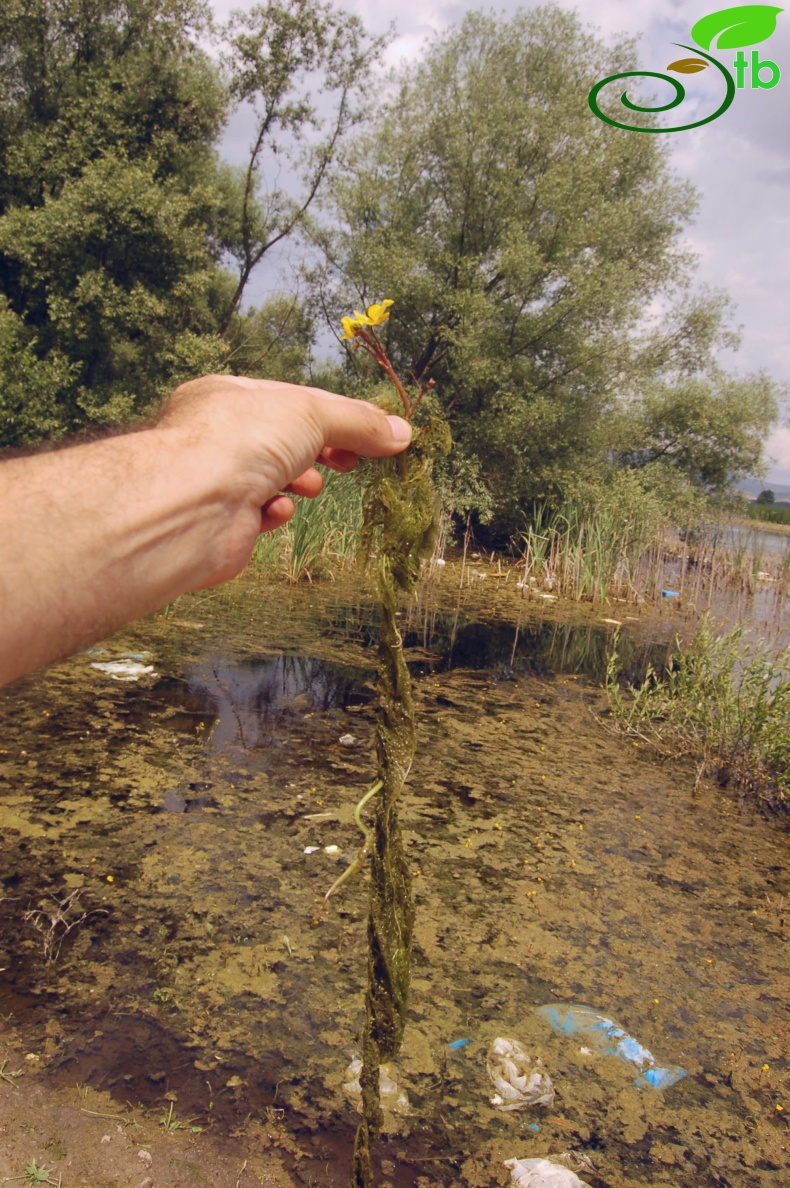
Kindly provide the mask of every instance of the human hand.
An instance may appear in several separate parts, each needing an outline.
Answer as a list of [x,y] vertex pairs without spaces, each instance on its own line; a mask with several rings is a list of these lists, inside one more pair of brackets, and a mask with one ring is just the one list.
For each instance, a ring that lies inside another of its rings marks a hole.
[[402,418],[390,415],[370,404],[310,387],[231,376],[208,376],[179,386],[166,405],[158,426],[170,439],[191,450],[196,464],[214,476],[224,511],[222,522],[223,539],[216,556],[209,555],[202,586],[213,585],[238,573],[245,566],[258,535],[287,523],[296,508],[287,493],[310,497],[319,495],[324,481],[314,465],[317,461],[343,473],[354,468],[359,457],[384,457],[400,453],[411,441],[411,426]]

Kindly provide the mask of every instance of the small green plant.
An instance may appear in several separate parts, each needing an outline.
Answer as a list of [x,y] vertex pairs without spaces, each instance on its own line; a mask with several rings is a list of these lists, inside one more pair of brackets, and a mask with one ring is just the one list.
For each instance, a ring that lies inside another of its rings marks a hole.
[[723,786],[731,785],[757,796],[775,808],[790,806],[790,658],[787,653],[747,639],[744,626],[716,636],[706,616],[700,623],[692,642],[684,646],[679,639],[663,673],[651,668],[642,683],[627,693],[621,689],[617,636],[608,660],[607,689],[615,730],[644,742],[664,757],[692,759],[696,765],[698,781],[705,774],[713,775]]
[[174,1103],[171,1099],[169,1103],[169,1109],[166,1115],[161,1119],[159,1124],[168,1132],[187,1129],[193,1133],[201,1133],[203,1128],[193,1124],[194,1120],[189,1118],[185,1123],[173,1117],[173,1111]]
[[175,994],[173,990],[163,987],[158,987],[153,991],[152,1000],[157,1004],[170,1006],[175,1008],[177,1004]]
[[48,1169],[38,1167],[34,1161],[24,1169],[23,1177],[16,1177],[16,1179],[23,1179],[30,1185],[48,1184],[60,1188],[61,1182],[61,1176],[59,1175],[57,1181],[53,1180]]

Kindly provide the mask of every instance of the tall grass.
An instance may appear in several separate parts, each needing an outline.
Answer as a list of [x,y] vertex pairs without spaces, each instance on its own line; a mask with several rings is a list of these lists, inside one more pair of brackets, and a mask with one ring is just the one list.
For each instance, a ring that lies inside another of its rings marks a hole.
[[568,500],[560,506],[543,504],[534,508],[529,523],[516,540],[522,571],[520,588],[537,592],[547,591],[570,599],[603,603],[613,599],[631,601],[659,600],[667,587],[680,595],[685,605],[702,611],[710,606],[715,592],[750,597],[758,591],[772,594],[778,616],[783,612],[783,601],[790,592],[790,538],[786,550],[767,549],[763,535],[712,509],[674,509],[647,491],[621,483],[620,488],[592,494],[589,499]]
[[282,528],[262,535],[256,545],[252,560],[260,573],[272,577],[283,577],[293,584],[321,576],[328,576],[340,569],[348,568],[356,554],[362,522],[362,490],[354,475],[340,475],[329,472],[323,492],[315,499],[298,499],[293,519]]
[[759,526],[751,527],[720,514],[700,520],[684,534],[688,557],[686,573],[693,585],[695,595],[717,589],[752,594],[760,587],[770,583],[779,599],[783,599],[790,591],[790,538],[785,549],[768,548]]
[[588,502],[569,501],[558,508],[541,505],[534,509],[530,523],[519,538],[524,586],[547,590],[571,599],[604,602],[613,597],[641,599],[649,588],[656,587],[673,535],[667,512],[655,501],[645,497],[629,499],[623,492],[612,492]]
[[703,617],[690,644],[683,645],[679,639],[663,673],[650,668],[644,681],[628,692],[621,689],[617,639],[609,657],[606,686],[615,730],[644,742],[663,757],[691,759],[696,764],[698,781],[704,774],[757,796],[775,808],[790,807],[790,658],[786,650],[779,651],[747,639],[743,626],[720,636],[714,635],[707,617]]
[[745,502],[738,512],[744,516],[759,523],[790,525],[790,506],[778,506],[770,504],[759,504],[755,502]]

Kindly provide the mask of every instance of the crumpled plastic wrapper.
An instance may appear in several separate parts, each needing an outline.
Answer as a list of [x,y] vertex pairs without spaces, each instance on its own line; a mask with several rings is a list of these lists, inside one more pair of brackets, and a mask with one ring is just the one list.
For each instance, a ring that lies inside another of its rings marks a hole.
[[491,1100],[491,1104],[501,1111],[512,1111],[535,1105],[552,1105],[555,1098],[555,1091],[549,1076],[539,1059],[531,1060],[517,1040],[498,1037],[492,1041],[486,1063],[487,1073],[496,1090],[496,1094]]
[[122,659],[108,662],[97,662],[91,663],[90,667],[118,681],[137,681],[142,676],[156,676],[153,665],[146,665],[136,661]]
[[[407,1094],[401,1090],[392,1076],[391,1066],[385,1064],[380,1067],[379,1076],[379,1085],[381,1105],[383,1110],[396,1114],[405,1115],[411,1112]],[[354,1104],[358,1112],[362,1113],[361,1090],[359,1079],[362,1069],[362,1059],[354,1058],[346,1070],[347,1081],[342,1085],[343,1089]]]
[[[518,1188],[590,1188],[573,1171],[566,1167],[545,1158],[515,1159],[505,1160],[505,1166],[511,1170],[511,1183]],[[580,1158],[583,1163],[590,1164],[582,1155]],[[568,1158],[568,1156],[561,1156],[558,1158]]]

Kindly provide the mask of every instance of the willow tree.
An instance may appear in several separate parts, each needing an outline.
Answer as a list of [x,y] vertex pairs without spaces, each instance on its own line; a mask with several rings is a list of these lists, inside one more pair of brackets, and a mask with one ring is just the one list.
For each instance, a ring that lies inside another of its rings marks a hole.
[[[575,15],[552,6],[518,13],[512,20],[476,12],[432,43],[419,63],[404,68],[388,102],[379,106],[372,131],[356,141],[333,190],[337,214],[324,242],[339,302],[365,301],[383,290],[396,301],[387,329],[386,349],[398,368],[419,386],[433,376],[453,429],[457,481],[487,493],[499,525],[514,527],[527,503],[606,450],[607,414],[650,377],[670,382],[706,369],[722,336],[723,302],[716,295],[696,297],[688,290],[693,265],[681,237],[694,209],[694,192],[672,176],[661,137],[621,132],[592,117],[586,101],[594,80],[635,65],[633,46],[625,41],[609,48],[585,31]],[[646,318],[660,303],[670,310],[662,319]]]
[[[308,0],[269,0],[213,32],[225,51],[212,57],[205,50],[212,32],[206,3],[199,0],[5,0],[0,7],[0,445],[25,444],[93,424],[120,423],[152,409],[171,384],[210,370],[254,370],[260,359],[294,377],[294,352],[281,349],[305,336],[298,308],[285,319],[277,303],[257,319],[240,308],[250,276],[272,247],[294,232],[317,196],[343,136],[361,116],[360,94],[382,43],[368,37],[357,18]],[[219,160],[220,135],[230,111],[246,104],[253,130],[247,166],[232,168]]]

